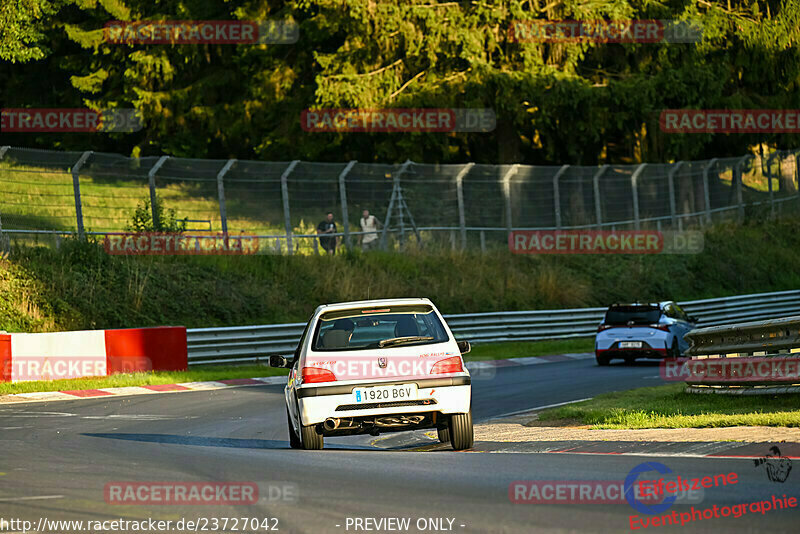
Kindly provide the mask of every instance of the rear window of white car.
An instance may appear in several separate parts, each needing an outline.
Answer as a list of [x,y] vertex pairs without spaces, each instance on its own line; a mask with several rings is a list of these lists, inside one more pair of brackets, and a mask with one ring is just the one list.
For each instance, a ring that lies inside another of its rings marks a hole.
[[334,311],[321,314],[315,330],[312,346],[313,351],[344,351],[363,350],[403,346],[432,344],[448,341],[449,337],[437,315],[429,305],[385,306]]

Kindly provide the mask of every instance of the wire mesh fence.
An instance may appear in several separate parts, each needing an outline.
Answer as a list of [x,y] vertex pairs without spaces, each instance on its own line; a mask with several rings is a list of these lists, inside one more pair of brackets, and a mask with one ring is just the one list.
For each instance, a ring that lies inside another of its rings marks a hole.
[[722,220],[781,215],[800,211],[800,149],[774,151],[767,154],[661,164],[582,166],[546,166],[466,164],[401,164],[239,161],[157,157],[130,158],[115,154],[88,152],[64,152],[0,146],[0,230],[19,238],[46,240],[64,234],[103,234],[130,231],[134,212],[155,203],[161,210],[150,210],[154,229],[158,227],[157,216],[186,221],[186,232],[201,235],[257,235],[267,253],[326,253],[317,234],[317,225],[331,212],[336,226],[337,245],[359,247],[363,233],[359,223],[365,209],[380,221],[380,245],[386,249],[418,244],[458,248],[506,247],[509,230],[577,229],[581,228],[682,230]]

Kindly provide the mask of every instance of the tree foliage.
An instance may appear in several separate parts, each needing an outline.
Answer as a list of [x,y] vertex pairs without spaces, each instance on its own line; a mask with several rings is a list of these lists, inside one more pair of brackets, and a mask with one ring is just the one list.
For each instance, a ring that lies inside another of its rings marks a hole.
[[[658,127],[659,111],[674,108],[800,108],[800,0],[665,1],[637,0],[507,0],[503,1],[367,0],[246,0],[181,2],[174,0],[17,0],[0,6],[0,75],[10,81],[0,89],[6,107],[136,107],[145,117],[145,129],[133,134],[7,135],[3,144],[117,151],[134,155],[163,154],[186,157],[385,161],[577,163],[661,161],[741,154],[760,141],[785,147],[798,145],[796,134],[663,134]],[[312,108],[456,107],[494,109],[498,126],[492,133],[307,133],[300,127],[300,112]],[[259,20],[288,18],[298,21],[301,36],[296,44],[225,45],[221,44],[175,45],[112,44],[103,40],[103,25],[110,20]],[[513,21],[543,20],[664,19],[689,21],[703,29],[702,41],[688,44],[645,44],[516,42],[508,37]]]

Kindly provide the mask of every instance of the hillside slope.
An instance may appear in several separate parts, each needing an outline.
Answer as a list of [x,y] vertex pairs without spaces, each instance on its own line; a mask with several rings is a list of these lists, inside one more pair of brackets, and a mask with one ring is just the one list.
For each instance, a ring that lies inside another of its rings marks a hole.
[[59,251],[43,247],[17,247],[8,259],[0,261],[0,331],[43,331],[161,325],[185,325],[189,327],[255,324],[305,321],[317,304],[344,300],[421,295],[433,299],[444,313],[601,306],[616,301],[671,299],[681,300],[800,288],[800,219],[790,218],[744,226],[728,224],[714,226],[706,232],[704,252],[694,255],[632,256],[514,256],[503,250],[488,254],[451,252],[343,254],[332,257],[294,257],[272,256],[232,257],[132,257],[108,256],[98,245],[67,240]]

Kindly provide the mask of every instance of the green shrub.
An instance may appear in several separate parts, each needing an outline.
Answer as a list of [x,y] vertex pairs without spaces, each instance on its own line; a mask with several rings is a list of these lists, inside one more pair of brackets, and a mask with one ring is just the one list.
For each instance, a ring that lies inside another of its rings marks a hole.
[[181,233],[185,231],[187,226],[187,218],[177,219],[175,210],[164,206],[162,202],[156,202],[155,210],[156,216],[156,223],[154,224],[150,198],[147,198],[139,202],[126,228],[127,232],[138,233],[147,233],[151,232],[166,233]]

